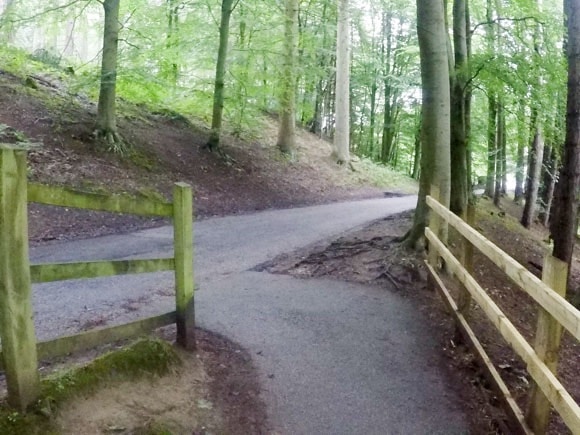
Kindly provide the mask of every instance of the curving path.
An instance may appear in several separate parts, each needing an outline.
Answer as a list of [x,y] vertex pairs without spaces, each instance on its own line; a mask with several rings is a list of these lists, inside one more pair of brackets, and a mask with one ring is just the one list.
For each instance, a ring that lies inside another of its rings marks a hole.
[[[414,208],[416,197],[403,197],[358,201],[203,220],[195,224],[195,274],[199,289],[195,296],[198,325],[222,334],[244,346],[253,356],[262,382],[264,399],[273,425],[280,434],[459,434],[468,432],[465,416],[439,368],[441,356],[425,321],[409,302],[381,288],[320,279],[302,279],[251,271],[253,267],[278,255],[323,240],[390,214]],[[112,324],[171,310],[173,306],[172,273],[151,274],[45,284],[34,286],[35,317],[38,338],[45,339],[103,323]],[[132,233],[42,246],[30,250],[34,262],[172,256],[171,226]]]

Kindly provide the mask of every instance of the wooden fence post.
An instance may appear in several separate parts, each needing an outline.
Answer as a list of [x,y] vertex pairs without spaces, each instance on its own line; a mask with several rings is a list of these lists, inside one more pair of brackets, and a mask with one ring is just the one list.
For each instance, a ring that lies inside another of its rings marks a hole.
[[[439,237],[441,219],[435,211],[429,209],[429,227],[432,232],[438,237]],[[427,255],[428,262],[434,270],[438,270],[438,260],[439,256],[437,250],[433,246],[429,246],[428,249],[428,257]],[[429,195],[437,201],[439,201],[440,195],[439,187],[435,185],[431,185]],[[436,285],[429,273],[427,281],[427,288],[430,290],[435,291]]]
[[[558,361],[562,327],[558,321],[542,308],[540,306],[538,316],[537,327],[534,345],[536,353],[552,372],[556,373]],[[551,404],[537,385],[533,382],[530,392],[526,419],[532,431],[538,435],[545,434],[549,423]],[[548,254],[544,260],[542,279],[547,285],[561,296],[565,297],[568,271],[568,264]]]
[[[473,263],[473,246],[471,242],[464,237],[460,235],[461,243],[461,250],[459,256],[459,261],[467,272],[471,275],[473,275],[474,266]],[[471,306],[471,295],[468,290],[461,283],[458,296],[458,310],[460,314],[462,314],[465,319],[469,319],[469,313]],[[464,221],[469,225],[473,227],[475,220],[475,206],[472,204],[468,204],[463,217]],[[458,327],[456,333],[456,338],[462,337]]]
[[39,384],[38,365],[31,296],[31,283],[29,266],[27,200],[27,168],[26,151],[20,146],[0,144],[0,332],[2,347],[3,363],[6,375],[9,404],[23,410],[37,399],[39,394]]
[[195,325],[194,292],[193,253],[193,216],[192,191],[191,186],[185,183],[175,183],[173,191],[174,221],[174,247],[175,269],[176,311],[177,317],[176,321],[177,329],[177,343],[183,347],[190,350],[195,349]]

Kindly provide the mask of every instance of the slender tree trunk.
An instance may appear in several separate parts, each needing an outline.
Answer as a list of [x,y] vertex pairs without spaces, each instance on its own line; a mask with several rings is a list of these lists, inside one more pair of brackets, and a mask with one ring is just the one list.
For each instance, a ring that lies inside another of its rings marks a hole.
[[99,92],[99,102],[97,106],[97,120],[95,124],[95,137],[102,139],[110,145],[119,144],[119,137],[117,131],[116,106],[115,99],[117,83],[117,55],[119,39],[119,0],[104,0],[103,7],[105,10],[105,24],[103,36],[103,57],[101,65],[101,88]]
[[[472,168],[472,152],[470,143],[471,131],[471,112],[472,88],[471,84],[467,84],[464,92],[465,96],[464,109],[466,148],[466,175],[467,195],[469,200],[473,195],[473,189],[472,177],[473,173]],[[470,66],[469,60],[471,57],[471,31],[469,1],[466,0],[465,12],[466,34],[466,42],[468,65],[467,63],[468,70]],[[471,72],[469,70],[468,76],[470,76]]]
[[519,105],[518,114],[518,127],[517,148],[516,171],[515,177],[516,181],[514,198],[514,202],[520,203],[524,195],[523,185],[524,179],[524,171],[526,135],[525,120],[525,111],[526,107],[524,102],[522,100]]
[[233,0],[222,0],[221,9],[221,18],[219,32],[219,43],[214,88],[213,109],[211,130],[209,139],[205,146],[211,151],[215,151],[220,152],[220,140],[222,125],[224,102],[225,97],[224,94],[227,53],[229,38],[229,26],[231,15],[233,11]]
[[285,0],[285,55],[281,85],[282,91],[280,106],[280,122],[277,145],[281,152],[288,154],[293,154],[295,150],[296,89],[296,74],[298,35],[298,13],[299,7],[298,0]]
[[[421,76],[423,93],[421,139],[422,147],[420,188],[417,206],[415,213],[413,226],[405,241],[407,246],[416,247],[419,240],[423,235],[427,219],[427,209],[424,197],[429,193],[431,183],[440,188],[440,201],[444,206],[449,207],[450,195],[450,100],[449,75],[449,58],[447,50],[447,42],[448,38],[445,22],[444,5],[442,1],[428,2],[421,0],[417,0],[417,30],[419,42],[421,63]],[[442,224],[442,233],[438,235],[446,241],[446,227]]]
[[505,125],[505,116],[504,107],[500,97],[500,101],[497,106],[497,120],[498,118],[496,137],[497,142],[495,179],[493,200],[495,206],[500,207],[501,192],[501,188],[503,176],[502,170],[503,166],[502,163],[504,158],[502,145],[504,141],[505,131],[504,127]]
[[549,223],[556,180],[556,175],[558,168],[558,160],[555,147],[549,145],[544,152],[544,160],[542,169],[541,198],[542,208],[539,214],[539,217],[543,225],[547,227]]
[[350,21],[349,0],[338,0],[337,40],[336,61],[336,89],[335,93],[336,103],[336,124],[334,142],[333,158],[340,164],[348,163],[349,159],[350,117],[349,118],[350,106],[350,92],[349,88],[350,80]]
[[494,95],[490,95],[488,98],[488,116],[487,139],[488,143],[487,152],[487,172],[486,185],[484,194],[492,199],[494,195],[494,184],[496,172],[497,152],[497,122],[496,124],[497,116],[497,102]]
[[376,100],[378,88],[378,72],[376,69],[374,72],[372,86],[371,84],[370,103],[369,135],[367,145],[368,150],[367,155],[371,156],[373,152],[375,141],[375,135],[376,113]]
[[566,136],[559,180],[556,187],[555,200],[555,210],[551,224],[551,234],[554,241],[553,255],[566,263],[571,264],[578,224],[577,218],[578,214],[578,195],[580,188],[580,0],[567,0],[566,8],[568,20],[567,24],[568,34],[567,52],[568,64],[568,90],[566,120]]
[[502,116],[499,120],[501,124],[501,128],[502,134],[500,143],[501,157],[501,185],[500,194],[504,197],[507,193],[507,141],[506,120],[505,107]]
[[[535,216],[536,206],[538,195],[542,158],[543,160],[544,143],[541,128],[538,124],[535,130],[533,142],[530,149],[528,175],[526,183],[525,202],[521,223],[525,228],[529,228]],[[536,123],[539,122],[536,115]]]
[[467,40],[466,17],[466,0],[453,0],[453,28],[454,68],[451,79],[451,176],[451,190],[450,209],[458,215],[462,214],[467,204],[468,197],[467,152],[465,97],[465,91],[467,79]]
[[391,63],[392,51],[392,11],[390,7],[382,14],[382,19],[381,54],[381,61],[383,70],[384,100],[383,126],[382,131],[380,154],[380,161],[387,164],[391,153],[392,139],[392,106],[391,102],[392,98],[392,92],[390,84]]
[[120,140],[117,132],[116,119],[116,85],[118,50],[119,20],[119,10],[120,0],[103,0],[104,14],[104,31],[102,57],[100,90],[97,111],[97,115],[95,127],[95,135],[97,139],[101,139],[113,146],[121,141]]

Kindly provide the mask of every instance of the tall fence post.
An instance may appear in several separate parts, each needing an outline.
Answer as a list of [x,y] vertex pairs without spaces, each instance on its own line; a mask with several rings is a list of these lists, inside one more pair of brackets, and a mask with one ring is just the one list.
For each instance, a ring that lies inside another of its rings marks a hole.
[[39,394],[39,384],[38,365],[31,296],[31,286],[28,245],[27,188],[27,168],[26,151],[20,146],[0,144],[0,332],[3,361],[6,376],[9,404],[23,410],[37,399]]
[[191,186],[185,183],[175,183],[173,191],[174,217],[174,238],[175,278],[177,325],[177,343],[183,347],[190,350],[195,349],[195,325],[194,292],[193,253],[193,206]]
[[[562,332],[562,325],[542,308],[539,309],[536,333],[534,344],[535,351],[539,357],[553,373],[556,373],[558,362],[560,344]],[[532,431],[539,435],[545,434],[549,423],[551,406],[549,401],[534,382],[530,391],[526,419]],[[568,271],[568,264],[548,254],[544,260],[542,279],[548,286],[561,296],[565,297]]]

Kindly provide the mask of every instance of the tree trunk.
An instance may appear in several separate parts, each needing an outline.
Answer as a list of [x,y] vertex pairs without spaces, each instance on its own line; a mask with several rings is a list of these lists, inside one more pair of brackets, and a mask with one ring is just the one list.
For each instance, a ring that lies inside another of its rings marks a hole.
[[453,25],[454,69],[451,80],[452,85],[451,94],[451,143],[450,147],[451,155],[451,189],[450,210],[460,216],[467,205],[468,196],[467,151],[465,96],[467,77],[467,39],[466,16],[466,0],[453,0]]
[[[420,190],[412,228],[405,241],[407,246],[416,247],[419,240],[423,235],[427,219],[428,210],[425,203],[425,197],[428,193],[431,184],[438,186],[440,190],[440,201],[444,206],[449,207],[450,195],[450,100],[449,75],[449,59],[447,49],[447,34],[445,23],[444,5],[442,1],[428,2],[421,0],[417,0],[417,30],[420,50],[422,87],[423,93],[421,140],[422,146]],[[446,241],[446,227],[442,224],[442,233],[438,235]]]
[[578,197],[580,186],[580,0],[567,0],[568,21],[567,25],[568,33],[567,53],[568,63],[568,90],[566,120],[566,136],[559,180],[556,187],[555,200],[555,211],[553,215],[551,226],[551,233],[554,243],[553,255],[566,263],[571,264],[577,229]]
[[103,140],[115,149],[115,145],[120,142],[117,131],[116,120],[116,85],[118,52],[119,18],[119,8],[120,0],[104,0],[103,4],[104,10],[104,26],[100,90],[97,111],[97,115],[95,127],[95,138]]
[[484,194],[492,199],[494,195],[494,184],[496,172],[497,152],[497,140],[496,136],[497,130],[496,122],[497,116],[497,103],[494,95],[489,95],[488,100],[488,116],[487,139],[488,143],[487,154],[487,172],[486,185]]
[[227,53],[229,38],[229,28],[230,18],[233,11],[233,0],[222,0],[221,9],[221,18],[219,32],[219,43],[214,88],[212,122],[209,140],[204,147],[212,151],[220,152],[220,140],[222,125],[224,102],[224,93]]
[[280,123],[279,127],[277,145],[281,152],[292,155],[295,150],[296,91],[296,73],[298,38],[298,13],[299,7],[298,0],[285,0],[285,55],[281,85],[282,91],[280,106]]
[[495,172],[495,177],[493,201],[496,207],[500,207],[501,192],[503,173],[503,163],[504,158],[502,145],[505,137],[505,115],[504,106],[500,99],[497,105],[497,132],[495,136],[497,142]]
[[542,209],[539,215],[541,221],[544,226],[548,227],[550,219],[551,212],[556,181],[556,174],[558,170],[558,159],[555,147],[550,146],[544,154],[544,161],[542,175],[542,196],[541,194]]
[[518,128],[517,149],[516,172],[515,176],[516,180],[514,199],[514,202],[520,203],[524,195],[523,185],[524,177],[524,159],[526,139],[525,118],[525,103],[520,102],[518,113]]
[[[533,142],[530,149],[528,175],[526,183],[525,202],[521,223],[525,228],[529,228],[535,216],[536,206],[536,202],[537,202],[542,160],[543,159],[544,143],[541,128],[538,124],[535,130]],[[539,122],[536,115],[535,119],[537,124]]]
[[349,0],[338,0],[337,39],[336,62],[336,88],[335,92],[336,110],[336,122],[334,142],[334,146],[332,157],[340,164],[348,163],[349,159],[350,118],[349,114],[350,110],[350,92],[349,88],[350,80],[350,21]]
[[420,180],[420,173],[421,151],[421,128],[420,113],[419,116],[419,121],[415,132],[414,149],[413,167],[412,174],[412,178],[416,180]]

